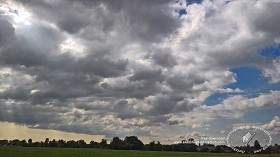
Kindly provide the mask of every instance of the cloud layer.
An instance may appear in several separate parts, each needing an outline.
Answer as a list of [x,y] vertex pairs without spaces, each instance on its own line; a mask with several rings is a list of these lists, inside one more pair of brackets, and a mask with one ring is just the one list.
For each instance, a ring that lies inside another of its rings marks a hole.
[[[225,86],[237,81],[237,76],[229,69],[245,66],[254,66],[263,71],[263,75],[272,83],[279,83],[279,58],[270,58],[261,56],[260,51],[265,47],[279,44],[280,39],[279,2],[275,1],[230,1],[226,2],[217,0],[211,1],[204,0],[201,4],[181,5],[172,1],[145,0],[143,1],[133,0],[112,1],[68,0],[52,1],[44,0],[25,0],[21,1],[2,1],[0,8],[0,62],[1,72],[0,97],[0,121],[5,121],[28,125],[37,128],[54,129],[72,132],[92,134],[103,134],[108,137],[135,134],[141,136],[156,136],[166,126],[197,126],[201,123],[222,118],[238,118],[247,110],[279,106],[279,91],[271,91],[253,98],[247,98],[242,90],[228,88]],[[234,94],[219,104],[212,106],[206,106],[204,102],[206,98],[215,93],[221,93]],[[188,14],[179,16],[178,11],[185,8]]]

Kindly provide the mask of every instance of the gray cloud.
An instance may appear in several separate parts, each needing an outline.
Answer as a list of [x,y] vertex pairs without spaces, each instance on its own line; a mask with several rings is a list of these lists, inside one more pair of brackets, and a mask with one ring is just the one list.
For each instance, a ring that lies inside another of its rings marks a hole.
[[162,77],[162,72],[159,68],[159,70],[141,70],[137,71],[133,74],[134,75],[130,77],[129,80],[134,81],[138,81],[145,80],[150,81],[154,80],[156,81],[160,81]]
[[[169,12],[171,11],[168,6],[170,2],[169,0],[165,1],[150,1],[146,0],[141,2],[135,0],[131,1],[110,2],[97,0],[98,1],[89,1],[85,0],[81,1],[72,0],[72,1],[63,0],[55,2],[41,1],[19,1],[35,12],[38,17],[43,17],[49,21],[54,21],[61,29],[66,31],[69,33],[77,33],[80,31],[84,31],[83,35],[86,37],[86,33],[99,33],[98,31],[105,33],[108,33],[115,30],[111,29],[115,26],[120,25],[124,26],[121,30],[125,32],[129,31],[131,37],[130,40],[137,40],[153,42],[156,41],[160,41],[162,37],[166,36],[175,31],[175,28],[179,26],[178,19],[173,17]],[[119,20],[115,20],[115,18],[119,18]],[[98,30],[94,29],[98,27]]]
[[0,17],[0,47],[4,46],[5,45],[10,42],[11,42],[11,40],[15,38],[14,30],[15,32],[15,30],[11,23],[4,18]]
[[[176,58],[172,55],[172,51],[170,49],[166,48],[167,49],[161,49],[157,51],[155,51],[151,57],[156,64],[166,67],[171,67],[177,64]],[[145,56],[148,58],[149,58],[149,55]]]
[[[254,19],[254,25],[257,30],[260,31],[267,33],[272,36],[279,37],[279,32],[280,20],[274,17],[276,17],[280,15],[278,9],[280,5],[279,2],[273,1],[266,3],[259,13],[258,11]],[[270,11],[268,12],[265,10],[269,8]],[[259,17],[256,17],[257,16]]]

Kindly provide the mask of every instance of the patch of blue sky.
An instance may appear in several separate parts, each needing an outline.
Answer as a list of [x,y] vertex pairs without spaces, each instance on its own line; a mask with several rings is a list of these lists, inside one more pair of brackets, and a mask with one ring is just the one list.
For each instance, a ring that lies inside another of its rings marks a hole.
[[250,110],[246,112],[245,111],[243,116],[239,118],[229,119],[225,118],[221,119],[217,119],[211,122],[211,129],[214,131],[219,131],[223,130],[228,131],[227,133],[231,130],[233,125],[236,124],[244,125],[248,124],[255,125],[261,125],[267,123],[269,123],[275,116],[279,116],[280,110],[280,106],[276,107],[269,107]]
[[179,14],[180,16],[184,15],[188,14],[187,13],[186,9],[181,9],[180,11],[179,9]]
[[236,89],[234,88],[239,88],[246,91],[245,92],[244,94],[248,97],[253,97],[257,96],[262,93],[267,93],[272,90],[277,91],[275,90],[280,90],[280,83],[269,83],[269,82],[268,78],[264,77],[261,70],[255,67],[247,66],[243,67],[242,67],[231,69],[231,71],[237,75],[237,82],[234,83],[227,86],[225,87]]
[[[275,106],[273,107],[269,107],[254,109],[244,112],[243,116],[239,118],[229,119],[217,119],[213,121],[212,120],[211,126],[214,128],[221,128],[227,124],[230,126],[233,124],[243,123],[246,124],[254,124],[259,125],[270,122],[275,116],[279,116],[280,110],[280,106]],[[226,129],[225,127],[224,129]]]
[[236,74],[237,75],[236,82],[226,86],[229,88],[239,88],[243,90],[252,91],[252,90],[254,91],[259,89],[262,88],[268,84],[268,80],[262,74],[261,70],[257,69],[256,67],[248,66],[244,66],[242,67],[234,68],[230,70],[232,72]]
[[276,44],[278,45],[273,45],[265,48],[260,51],[260,55],[264,56],[265,57],[274,57],[272,58],[276,57],[280,57],[280,44]]
[[228,120],[227,118],[217,119],[211,122],[211,129],[214,130],[218,131],[220,130],[224,130],[226,131],[226,135],[231,129],[232,131],[232,126],[236,124],[243,125],[254,125],[258,126],[269,123],[275,116],[279,116],[280,110],[280,106],[276,107],[268,107],[256,109],[249,110],[245,112],[244,113],[242,117],[231,119],[229,118]]
[[181,5],[183,4],[182,1],[178,0],[175,1],[175,2]]
[[225,86],[225,88],[229,88],[234,89],[238,88],[245,91],[246,92],[240,93],[215,93],[210,96],[206,99],[204,103],[207,105],[215,105],[222,102],[222,101],[230,96],[237,94],[241,94],[249,98],[256,97],[261,94],[263,93],[267,93],[272,90],[276,91],[280,89],[280,83],[269,83],[268,78],[264,77],[261,70],[251,66],[244,66],[242,67],[234,68],[230,70],[232,72],[236,74],[237,78],[236,77],[236,82]]
[[187,3],[185,4],[190,5],[196,3],[196,4],[200,4],[204,1],[202,0],[186,0]]
[[223,100],[229,96],[229,94],[225,93],[217,93],[213,94],[207,98],[204,102],[206,105],[210,106],[218,104],[223,101]]
[[[202,0],[185,0],[186,3],[181,2],[183,1],[178,0],[174,1],[180,5],[186,4],[188,6],[189,5],[196,4],[200,4],[204,1]],[[180,17],[187,14],[187,10],[185,9],[180,9],[179,12],[178,11]]]
[[247,111],[245,115],[244,113],[243,119],[246,119],[248,123],[267,123],[269,122],[274,118],[272,117],[279,116],[280,110],[280,106],[275,106],[277,107],[273,106],[275,107],[269,107],[263,108]]

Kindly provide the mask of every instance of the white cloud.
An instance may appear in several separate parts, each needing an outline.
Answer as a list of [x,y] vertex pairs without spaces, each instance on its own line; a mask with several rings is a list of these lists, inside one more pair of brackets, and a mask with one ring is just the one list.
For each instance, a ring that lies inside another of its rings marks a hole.
[[265,67],[263,70],[265,76],[268,77],[271,83],[275,83],[280,82],[280,58],[278,58],[272,61],[274,62],[270,65],[272,66]]
[[257,109],[265,108],[270,107],[275,107],[279,106],[280,98],[280,92],[278,91],[271,91],[270,93],[261,95],[257,97],[253,98],[247,98],[241,95],[234,96],[226,99],[221,103],[217,105],[211,106],[207,106],[205,105],[195,108],[192,112],[184,114],[184,116],[173,116],[173,119],[176,120],[184,121],[183,125],[192,126],[196,126],[201,123],[219,119],[237,119],[242,117],[246,112],[247,111],[251,111]]
[[271,133],[275,135],[279,135],[280,133],[280,118],[277,116],[275,116],[271,121],[267,123],[262,125],[263,128],[266,129]]

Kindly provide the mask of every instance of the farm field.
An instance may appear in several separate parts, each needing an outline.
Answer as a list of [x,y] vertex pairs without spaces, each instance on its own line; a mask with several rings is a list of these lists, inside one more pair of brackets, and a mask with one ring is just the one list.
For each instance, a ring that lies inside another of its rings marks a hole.
[[102,149],[72,148],[37,148],[15,147],[0,147],[0,157],[280,157],[280,154],[270,154],[266,155],[254,154],[238,154],[222,153],[216,154],[218,153],[204,153],[196,152],[197,153],[190,152],[192,153],[186,152],[164,152],[146,151],[142,151],[120,150],[106,150]]

